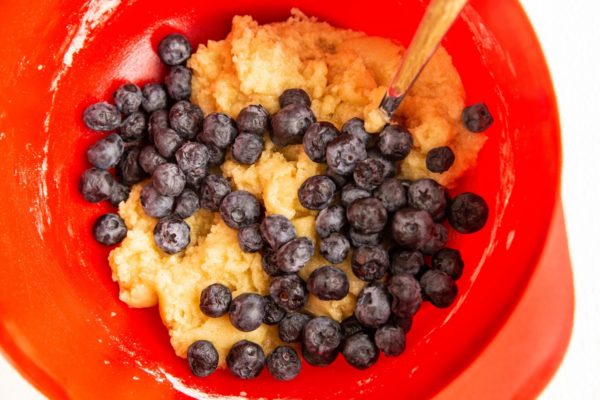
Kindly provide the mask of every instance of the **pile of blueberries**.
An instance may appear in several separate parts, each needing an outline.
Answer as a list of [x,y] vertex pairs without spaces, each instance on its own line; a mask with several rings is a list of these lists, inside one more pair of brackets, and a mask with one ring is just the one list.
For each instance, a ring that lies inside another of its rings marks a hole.
[[[171,67],[163,84],[149,83],[141,89],[132,83],[121,86],[114,94],[115,106],[102,101],[85,109],[83,122],[96,131],[118,130],[94,144],[87,152],[92,167],[83,173],[79,187],[85,199],[93,203],[107,199],[115,205],[128,198],[131,185],[151,177],[140,193],[141,206],[148,215],[159,219],[154,229],[155,244],[170,255],[183,251],[190,242],[190,228],[184,220],[200,208],[219,213],[225,224],[237,231],[239,246],[245,252],[261,254],[264,272],[271,277],[268,296],[245,292],[232,299],[230,288],[216,282],[201,292],[200,309],[207,316],[217,318],[227,314],[234,327],[245,332],[256,330],[261,324],[278,325],[279,337],[285,343],[301,343],[302,355],[309,364],[323,366],[331,364],[340,352],[351,366],[364,370],[376,362],[380,352],[395,357],[405,350],[405,337],[423,300],[439,308],[448,307],[458,294],[455,282],[462,275],[464,263],[458,250],[446,247],[448,232],[444,221],[460,233],[473,233],[485,226],[489,207],[481,196],[466,192],[451,198],[445,188],[430,178],[411,181],[397,179],[398,162],[407,157],[414,145],[410,131],[399,125],[387,125],[379,134],[368,134],[361,119],[352,117],[339,130],[329,122],[316,121],[308,94],[300,89],[287,89],[279,98],[280,110],[272,116],[261,105],[250,105],[241,111],[236,120],[221,112],[204,116],[202,109],[188,101],[191,93],[191,71],[182,65],[191,55],[191,45],[182,35],[174,34],[162,40],[157,51],[162,61]],[[230,183],[217,173],[227,151],[239,164],[257,163],[264,148],[265,131],[277,147],[300,143],[311,161],[327,164],[326,174],[308,178],[298,190],[298,200],[307,209],[319,211],[316,221],[319,253],[331,264],[314,269],[306,282],[297,275],[315,253],[316,244],[308,237],[298,237],[291,221],[282,215],[266,215],[258,199],[244,190],[232,191]],[[243,339],[230,349],[225,363],[236,377],[247,379],[257,377],[265,366],[277,380],[290,380],[297,376],[301,367],[300,358],[292,346],[279,346],[266,357],[260,345]],[[335,266],[347,258],[352,248],[351,265],[354,276],[368,283],[358,296],[354,315],[339,323],[329,317],[309,315],[304,309],[310,293],[322,300],[341,300],[349,293],[349,282],[344,270]],[[218,367],[219,355],[210,341],[198,340],[188,348],[188,362],[195,376],[208,376]],[[102,215],[93,226],[94,237],[101,243],[113,246],[127,235],[125,224],[116,213]],[[494,122],[485,104],[479,103],[464,109],[462,119],[466,128],[475,133],[484,131]],[[456,157],[449,147],[437,147],[428,152],[425,165],[431,172],[442,173],[451,167]],[[109,170],[115,167],[118,182]]]

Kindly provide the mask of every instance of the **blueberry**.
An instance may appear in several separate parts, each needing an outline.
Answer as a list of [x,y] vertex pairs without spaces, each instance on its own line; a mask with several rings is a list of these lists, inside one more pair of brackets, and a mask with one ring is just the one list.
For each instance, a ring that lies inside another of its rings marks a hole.
[[127,150],[122,157],[117,167],[117,174],[125,185],[132,185],[141,181],[146,178],[146,174],[139,164],[138,160],[141,149],[138,147],[134,147]]
[[178,149],[175,155],[177,164],[183,173],[188,177],[196,180],[200,180],[206,176],[208,171],[208,162],[209,156],[207,147],[203,144],[195,142],[187,142]]
[[288,343],[297,342],[301,341],[304,327],[310,319],[308,315],[296,312],[289,312],[279,323],[279,328],[278,335],[280,339],[284,342]]
[[279,323],[283,318],[286,314],[286,310],[281,307],[275,303],[273,299],[268,295],[264,296],[265,306],[265,314],[263,320],[264,323],[268,325],[275,325]]
[[354,314],[357,319],[363,326],[371,328],[376,328],[385,324],[391,316],[391,307],[390,296],[384,285],[378,282],[374,282],[364,287],[358,296]]
[[384,128],[379,137],[379,141],[378,143],[379,149],[384,156],[389,157],[395,160],[401,160],[407,157],[411,150],[413,143],[411,133],[406,128],[396,125],[389,125]]
[[163,218],[170,214],[173,209],[174,203],[174,198],[160,195],[151,183],[148,183],[142,189],[140,195],[140,200],[142,207],[147,215],[157,218]]
[[369,336],[364,333],[358,333],[345,340],[342,350],[342,353],[347,362],[352,366],[358,369],[363,370],[368,368],[377,362],[379,355],[379,351]]
[[175,201],[174,215],[178,216],[178,217],[183,219],[191,217],[199,208],[199,198],[197,194],[192,190],[188,189],[184,189]]
[[158,132],[160,130],[164,128],[169,128],[169,113],[164,109],[160,109],[151,113],[151,114],[148,120],[148,131],[149,137],[151,142],[154,143],[154,137]]
[[373,197],[369,197],[356,200],[348,206],[346,213],[349,224],[351,227],[363,233],[374,233],[382,231],[384,229],[387,222],[387,213],[383,204],[379,199]]
[[224,150],[214,145],[208,143],[207,147],[209,154],[209,158],[208,165],[211,167],[219,166],[223,163],[225,154]]
[[484,199],[476,194],[467,192],[457,195],[451,202],[448,213],[448,219],[451,226],[460,233],[473,233],[483,228],[487,220],[489,212],[488,207]]
[[205,377],[213,373],[218,366],[219,356],[215,348],[211,342],[204,340],[197,340],[188,347],[187,354],[187,358],[190,369],[195,376],[201,377]]
[[341,202],[344,207],[347,207],[355,201],[359,199],[371,197],[371,193],[364,189],[358,188],[354,183],[349,183],[343,187],[340,197]]
[[260,228],[259,224],[252,224],[247,226],[240,229],[237,234],[238,242],[240,247],[244,252],[248,253],[252,253],[260,251],[264,247],[264,242],[260,232]]
[[377,245],[381,243],[383,239],[383,231],[378,232],[374,233],[363,233],[353,228],[351,228],[348,233],[348,235],[351,245],[356,248],[366,245]]
[[365,144],[366,147],[370,147],[375,143],[376,135],[369,134],[365,129],[364,124],[364,120],[356,117],[352,118],[344,123],[341,130],[343,134],[349,134],[355,137]]
[[291,104],[296,104],[303,105],[307,107],[311,107],[311,100],[308,94],[303,89],[295,88],[287,89],[281,94],[279,98],[279,104],[281,109]]
[[406,250],[396,247],[390,250],[390,273],[393,275],[400,273],[405,273],[413,275],[418,274],[421,269],[425,264],[424,257],[420,251],[414,250]]
[[370,191],[375,189],[383,183],[384,179],[384,164],[375,159],[368,158],[358,163],[353,173],[354,181],[358,187]]
[[317,355],[323,355],[337,350],[341,343],[342,337],[341,327],[338,322],[328,317],[321,316],[312,319],[305,325],[303,335],[303,346],[307,352]]
[[392,213],[407,205],[407,199],[406,188],[401,181],[395,178],[388,178],[374,192],[374,196],[380,200],[388,213]]
[[147,113],[151,113],[157,110],[167,108],[167,93],[165,89],[161,84],[155,83],[150,83],[143,86],[142,91],[142,107]]
[[384,275],[389,266],[389,256],[383,247],[376,245],[366,245],[358,248],[353,252],[351,265],[354,273],[359,279],[366,281],[372,281],[381,279]]
[[434,254],[432,258],[432,269],[439,270],[444,272],[448,274],[452,279],[457,280],[462,276],[464,265],[460,252],[458,250],[450,248],[443,248]]
[[224,178],[220,176],[212,174],[207,175],[201,183],[199,194],[200,200],[200,207],[214,212],[219,211],[219,208],[224,197],[231,193],[231,187],[228,181]]
[[159,154],[155,147],[151,145],[145,145],[141,150],[138,159],[139,164],[144,171],[149,174],[152,174],[159,165],[167,163],[167,160]]
[[399,327],[403,330],[405,334],[409,332],[412,326],[413,318],[413,316],[407,316],[399,317],[394,314],[393,313],[388,322],[388,325]]
[[131,114],[137,111],[141,105],[142,101],[142,93],[139,87],[132,83],[128,83],[121,86],[117,89],[113,95],[114,102],[119,111],[126,115]]
[[129,196],[130,192],[130,188],[127,186],[117,182],[115,182],[113,188],[112,192],[108,200],[113,206],[118,207],[120,203],[127,200]]
[[156,148],[159,154],[164,157],[168,159],[174,156],[177,150],[182,146],[185,141],[177,132],[172,129],[168,128],[161,128],[154,134],[153,139]]
[[261,324],[265,315],[265,301],[263,297],[254,293],[244,293],[232,299],[229,309],[229,319],[233,326],[239,330],[246,332],[252,331],[258,328]]
[[302,354],[304,359],[308,364],[319,367],[324,367],[329,365],[334,362],[337,357],[339,353],[339,348],[332,351],[321,354],[313,353],[309,351],[304,347],[302,347]]
[[307,285],[308,291],[321,300],[341,300],[348,294],[349,288],[349,283],[346,274],[339,268],[331,266],[324,266],[316,269],[311,273],[307,281]]
[[192,89],[191,87],[192,71],[184,66],[175,66],[171,67],[164,80],[169,95],[174,101],[186,100],[190,97]]
[[343,338],[346,339],[355,334],[361,332],[368,332],[366,327],[363,326],[354,315],[352,315],[341,322],[341,326]]
[[434,223],[429,213],[425,211],[406,208],[396,212],[393,217],[391,227],[393,236],[396,242],[401,246],[412,249],[421,250],[431,238],[433,233]]
[[396,356],[401,354],[405,350],[406,338],[405,332],[401,327],[392,325],[386,325],[377,329],[375,336],[375,343],[378,349],[387,356]]
[[320,244],[320,254],[328,261],[335,264],[341,263],[348,256],[350,249],[350,241],[343,235],[339,233],[334,233],[324,239],[321,239]]
[[451,305],[457,295],[458,289],[453,279],[446,273],[440,270],[435,270],[433,269],[428,271],[421,277],[420,282],[421,287],[426,298],[428,300],[436,307],[441,308],[445,308]]
[[368,150],[367,155],[368,153],[368,158],[377,160],[383,165],[384,169],[384,177],[387,178],[395,176],[398,170],[397,162],[394,160],[387,157],[382,154],[378,148],[373,148]]
[[224,197],[219,208],[221,217],[224,223],[231,228],[238,229],[258,222],[261,212],[261,207],[259,202],[250,192],[239,190],[230,193]]
[[243,379],[249,379],[256,378],[260,373],[264,367],[265,363],[265,358],[263,350],[258,344],[245,340],[241,340],[233,345],[226,358],[226,361],[228,368],[234,376]]
[[170,34],[161,40],[158,47],[158,54],[162,62],[170,66],[179,65],[184,63],[191,56],[192,48],[186,37],[180,34]]
[[241,164],[251,165],[258,161],[262,153],[265,144],[262,136],[249,133],[241,133],[234,141],[232,148],[232,155],[234,160]]
[[121,123],[121,115],[118,109],[113,105],[106,102],[100,102],[91,105],[86,108],[83,115],[84,122],[88,128],[97,131],[110,131],[118,128]]
[[439,184],[435,181],[431,179],[420,179],[413,182],[408,189],[408,205],[413,208],[426,211],[430,214],[435,221],[439,221],[445,216],[446,206],[446,193],[444,187]]
[[447,146],[433,148],[428,151],[426,158],[426,166],[429,171],[437,173],[442,173],[448,170],[453,164],[455,160],[455,155],[451,148]]
[[210,144],[223,149],[230,145],[234,140],[238,133],[235,123],[230,116],[223,113],[212,113],[205,116],[203,128],[198,134],[198,140],[206,144]]
[[387,288],[392,298],[391,308],[393,313],[400,318],[410,317],[416,313],[422,303],[421,288],[418,281],[411,274],[399,273],[392,276],[388,282]]
[[341,232],[345,227],[347,222],[345,209],[339,205],[332,205],[320,211],[316,219],[316,231],[320,238],[328,238],[332,233]]
[[315,162],[322,163],[326,162],[326,148],[329,143],[340,135],[339,131],[331,122],[320,122],[322,121],[311,124],[307,129],[303,138],[303,147],[305,152],[310,159]]
[[126,117],[122,122],[118,130],[119,135],[126,141],[135,141],[143,139],[147,128],[146,117],[144,113],[140,111],[135,111]]
[[296,237],[296,231],[294,226],[290,220],[282,215],[274,214],[265,217],[260,225],[260,232],[265,241],[268,243],[272,250],[276,250]]
[[279,146],[283,146],[302,143],[303,137],[309,126],[317,120],[310,108],[302,104],[293,103],[286,106],[277,112],[272,118],[272,127],[271,138],[274,144]]
[[305,305],[308,299],[308,295],[306,286],[303,280],[295,274],[290,274],[274,277],[272,277],[269,290],[271,296],[276,304],[285,309],[292,311],[302,309]]
[[115,183],[113,176],[107,171],[93,167],[88,169],[81,175],[79,183],[79,189],[86,201],[94,203],[108,199],[112,193]]
[[188,245],[190,241],[190,228],[188,224],[179,218],[173,216],[169,216],[161,219],[154,228],[154,241],[159,248],[169,254],[175,254],[184,250]]
[[334,172],[328,167],[325,173],[326,176],[333,180],[336,185],[336,188],[339,190],[343,188],[348,182],[348,177],[346,176],[340,175]]
[[262,105],[249,105],[240,111],[236,119],[237,125],[240,132],[248,133],[257,135],[261,135],[268,130],[270,114]]
[[271,249],[263,249],[261,262],[263,270],[267,275],[273,277],[277,276],[281,276],[284,272],[280,271],[277,265],[277,253]]
[[160,165],[156,168],[152,176],[152,181],[153,185],[158,192],[160,194],[164,196],[176,197],[182,192],[185,186],[185,176],[181,170],[176,164],[168,163]]
[[469,131],[477,133],[485,131],[493,122],[493,118],[489,111],[487,107],[484,103],[477,103],[472,105],[465,108],[462,113],[462,121],[464,125]]
[[334,182],[331,179],[324,175],[317,175],[307,179],[300,187],[298,190],[298,198],[303,207],[313,210],[321,210],[328,206],[332,201],[336,191],[336,187]]
[[299,357],[295,350],[288,346],[278,346],[268,355],[266,361],[269,372],[276,379],[282,381],[288,381],[293,379],[300,373],[301,367],[301,362]]
[[87,157],[89,162],[96,167],[102,169],[107,169],[116,165],[119,161],[124,151],[124,146],[123,141],[119,135],[114,133],[98,141],[87,150]]
[[219,283],[215,283],[208,286],[202,290],[200,298],[200,310],[209,317],[215,318],[223,316],[228,312],[232,299],[232,295],[229,288]]
[[169,111],[169,121],[171,128],[175,130],[179,135],[188,140],[193,140],[196,136],[202,127],[204,115],[201,108],[185,100],[181,100],[174,104]]
[[435,223],[433,227],[431,237],[422,247],[421,250],[425,255],[431,255],[442,249],[446,244],[448,240],[448,231],[443,225]]
[[365,145],[360,139],[348,134],[343,134],[328,144],[326,154],[327,164],[332,171],[341,175],[351,175],[358,163],[367,158],[367,153]]
[[109,213],[101,216],[96,220],[93,226],[93,234],[95,239],[100,243],[109,246],[114,245],[122,241],[127,234],[127,229],[123,220],[119,215],[113,213]]
[[280,247],[277,251],[277,265],[280,270],[286,273],[293,273],[297,272],[308,263],[310,259],[314,254],[314,244],[308,237],[299,237],[288,242]]

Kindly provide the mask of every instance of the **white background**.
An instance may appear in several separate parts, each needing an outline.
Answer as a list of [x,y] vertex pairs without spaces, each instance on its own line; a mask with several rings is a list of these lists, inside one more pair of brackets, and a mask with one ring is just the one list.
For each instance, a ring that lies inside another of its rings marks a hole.
[[[600,399],[600,277],[600,265],[597,251],[600,246],[600,81],[600,3],[593,0],[521,0],[529,16],[541,42],[553,77],[561,114],[562,133],[564,157],[562,190],[576,287],[576,303],[575,324],[571,343],[564,361],[557,374],[541,396],[543,400],[564,399]],[[0,399],[15,399],[30,400],[44,398],[17,374],[4,359],[0,356]]]

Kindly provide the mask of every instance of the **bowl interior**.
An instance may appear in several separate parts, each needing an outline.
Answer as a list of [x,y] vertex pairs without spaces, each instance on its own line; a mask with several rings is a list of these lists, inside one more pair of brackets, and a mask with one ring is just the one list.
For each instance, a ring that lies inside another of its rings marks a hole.
[[221,39],[228,32],[232,15],[249,13],[262,22],[286,19],[292,6],[334,24],[408,43],[425,8],[420,0],[346,1],[342,10],[337,3],[312,0],[277,0],[224,2],[111,0],[70,0],[3,3],[0,15],[0,47],[6,51],[0,62],[0,152],[5,163],[0,172],[0,214],[4,225],[0,232],[0,253],[4,255],[0,284],[0,341],[5,352],[23,374],[47,394],[55,397],[166,398],[207,394],[275,398],[338,398],[392,396],[422,398],[434,394],[465,367],[496,333],[526,287],[542,247],[557,194],[560,163],[559,132],[553,90],[539,46],[527,20],[516,1],[473,0],[444,41],[463,80],[469,104],[485,100],[495,118],[477,168],[468,173],[454,192],[471,191],[481,194],[490,204],[490,218],[484,230],[472,235],[451,235],[449,246],[461,248],[466,266],[455,305],[442,311],[426,303],[416,317],[403,356],[395,358],[382,357],[375,367],[363,372],[352,369],[341,358],[324,370],[304,364],[299,378],[289,383],[276,382],[266,372],[254,381],[238,381],[223,370],[206,379],[191,378],[186,362],[174,355],[156,309],[130,309],[118,299],[118,287],[112,282],[107,260],[108,250],[94,242],[90,232],[93,221],[110,206],[85,204],[77,189],[78,177],[86,167],[85,149],[99,137],[84,128],[80,114],[89,103],[110,98],[114,89],[127,80],[143,83],[160,78],[165,72],[153,50],[162,36],[175,30],[187,34],[195,45],[210,39]]

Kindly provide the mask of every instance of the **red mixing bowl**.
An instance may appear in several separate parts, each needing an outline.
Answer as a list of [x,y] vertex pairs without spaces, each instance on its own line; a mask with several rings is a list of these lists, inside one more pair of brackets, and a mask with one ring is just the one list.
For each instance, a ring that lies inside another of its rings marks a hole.
[[444,41],[464,82],[468,103],[486,101],[495,118],[477,167],[466,175],[456,192],[469,190],[481,194],[490,204],[490,217],[484,230],[472,235],[451,235],[451,246],[462,249],[466,265],[464,277],[458,282],[459,295],[452,308],[439,310],[426,303],[416,317],[403,356],[395,358],[382,357],[375,367],[365,371],[354,370],[340,358],[329,368],[321,369],[304,364],[302,374],[290,383],[277,382],[266,373],[252,381],[241,381],[222,370],[203,380],[190,375],[186,361],[175,356],[156,309],[130,309],[118,299],[118,287],[112,280],[107,261],[108,249],[94,242],[90,227],[97,216],[109,210],[108,204],[86,204],[77,190],[78,177],[86,167],[85,149],[100,136],[85,129],[81,121],[82,110],[92,102],[109,98],[114,89],[127,80],[142,83],[159,78],[165,72],[153,50],[164,35],[177,30],[189,36],[194,45],[226,35],[233,15],[250,13],[261,22],[284,20],[293,6],[338,26],[409,42],[426,5],[420,0],[387,0],[332,2],[312,0],[169,1],[113,0],[33,0],[0,3],[0,153],[0,174],[0,253],[3,257],[0,284],[0,342],[5,353],[22,374],[47,395],[54,398],[129,398],[162,399],[219,395],[276,398],[425,398],[434,395],[466,367],[502,327],[527,285],[544,244],[558,192],[561,155],[559,129],[553,89],[539,44],[517,1],[473,0]]

